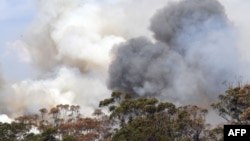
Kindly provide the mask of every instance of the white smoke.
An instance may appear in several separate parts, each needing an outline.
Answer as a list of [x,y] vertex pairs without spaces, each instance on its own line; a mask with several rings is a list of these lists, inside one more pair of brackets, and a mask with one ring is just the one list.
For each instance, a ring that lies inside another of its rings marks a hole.
[[[22,39],[8,43],[8,47],[12,50],[16,51],[19,55],[21,60],[34,66],[35,70],[39,74],[37,78],[33,78],[12,84],[9,83],[2,94],[2,98],[1,105],[3,105],[1,112],[14,116],[22,114],[28,114],[36,112],[41,108],[54,106],[57,104],[79,104],[87,115],[92,112],[93,108],[98,106],[99,101],[109,96],[110,92],[106,86],[107,71],[110,61],[110,51],[112,47],[124,41],[129,38],[144,34],[150,35],[147,29],[149,23],[149,19],[155,10],[162,5],[163,0],[157,0],[157,3],[146,0],[138,2],[122,0],[114,1],[110,1],[74,0],[63,0],[41,1],[35,1],[38,9],[34,20],[24,34]],[[130,7],[135,4],[139,7]],[[137,10],[141,11],[135,14]],[[135,20],[132,23],[130,19]]]
[[[244,16],[246,14],[244,13],[249,13],[249,11],[250,1],[244,0],[233,1],[227,0],[221,0],[225,7],[227,15],[237,29],[238,35],[238,40],[237,45],[239,48],[240,56],[239,56],[243,63],[244,61],[244,67],[246,68],[242,69],[243,72],[242,76],[245,77],[250,78],[250,76],[248,72],[249,67],[248,67],[250,60],[249,53],[249,47],[250,41],[249,43],[250,30],[249,26],[250,24],[250,20]],[[246,81],[250,82],[249,81],[248,78]]]
[[106,22],[102,18],[102,14],[101,7],[93,3],[84,3],[83,1],[75,0],[71,1],[65,0],[55,0],[53,1],[38,1],[39,8],[40,8],[37,19],[33,24],[27,34],[25,41],[27,43],[30,54],[34,64],[39,68],[47,71],[61,65],[65,65],[73,67],[77,67],[81,69],[81,71],[87,71],[92,68],[105,67],[105,65],[109,63],[109,51],[113,45],[119,43],[124,40],[122,37],[111,34],[102,35],[103,30]]
[[10,118],[6,115],[4,114],[1,114],[0,117],[0,122],[5,123],[10,123],[14,120]]
[[28,114],[36,113],[39,109],[43,107],[48,108],[54,106],[58,104],[75,104],[84,105],[83,112],[88,114],[92,112],[94,108],[98,106],[96,102],[101,100],[106,97],[104,96],[109,94],[109,92],[105,86],[101,76],[92,72],[91,73],[83,74],[77,69],[65,68],[60,68],[56,74],[50,78],[46,79],[32,80],[26,80],[16,84],[12,85],[13,89],[13,95],[9,96],[9,99],[6,99],[6,103],[8,103],[8,105],[12,105],[10,111],[11,112],[15,111],[15,114],[18,115],[23,113]]

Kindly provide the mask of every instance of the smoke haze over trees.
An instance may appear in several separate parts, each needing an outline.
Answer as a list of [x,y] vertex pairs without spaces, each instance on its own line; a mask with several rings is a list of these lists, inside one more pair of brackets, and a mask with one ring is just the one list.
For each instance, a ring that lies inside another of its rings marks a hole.
[[51,108],[52,109],[41,108],[37,114],[18,116],[15,120],[10,123],[0,123],[0,141],[5,141],[9,140],[13,141],[17,140],[28,141],[56,141],[60,140],[67,141],[92,141],[96,140],[103,141],[139,140],[148,141],[169,141],[175,140],[182,141],[186,140],[199,141],[223,141],[223,124],[249,124],[249,111],[250,85],[248,84],[244,86],[231,87],[226,90],[225,93],[218,96],[218,101],[216,101],[211,105],[220,116],[226,119],[225,122],[213,127],[206,121],[208,110],[194,105],[187,105],[177,106],[171,102],[161,101],[154,97],[149,98],[145,97],[133,98],[131,93],[126,93],[118,91],[112,92],[111,97],[100,101],[99,106],[100,108],[94,110],[92,116],[87,117],[80,112],[80,106],[76,105],[61,104]]

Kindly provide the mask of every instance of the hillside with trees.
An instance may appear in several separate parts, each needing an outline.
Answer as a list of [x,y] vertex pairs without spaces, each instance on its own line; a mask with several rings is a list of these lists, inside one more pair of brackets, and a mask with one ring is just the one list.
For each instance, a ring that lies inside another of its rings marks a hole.
[[[117,91],[111,93],[111,97],[100,101],[98,110],[97,108],[89,118],[80,113],[80,106],[74,105],[58,105],[50,109],[42,108],[39,110],[37,114],[29,115],[25,115],[18,117],[11,123],[0,123],[0,141],[79,141],[164,141],[223,141],[223,125],[219,125],[215,127],[206,122],[206,116],[209,110],[193,105],[189,105],[177,106],[171,102],[161,101],[153,97],[141,97],[133,98],[131,94]],[[250,85],[246,85],[242,87],[231,87],[226,90],[225,93],[218,96],[218,100],[211,104],[211,107],[223,118],[224,118],[227,124],[250,124]]]

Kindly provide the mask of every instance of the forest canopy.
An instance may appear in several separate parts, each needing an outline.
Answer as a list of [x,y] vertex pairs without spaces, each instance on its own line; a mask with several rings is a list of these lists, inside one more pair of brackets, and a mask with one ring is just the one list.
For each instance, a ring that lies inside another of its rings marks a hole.
[[[223,124],[213,127],[206,121],[206,117],[208,110],[195,105],[189,105],[177,106],[171,102],[161,101],[154,97],[141,97],[133,98],[132,94],[118,91],[113,91],[111,97],[100,101],[98,109],[94,110],[92,116],[87,117],[80,113],[80,106],[74,105],[61,104],[51,108],[52,109],[41,108],[38,113],[31,115],[25,115],[17,117],[12,123],[0,123],[0,141],[79,141],[134,141],[138,140],[145,141],[172,141],[176,140],[181,141],[223,141]],[[211,104],[212,109],[216,111],[218,115],[225,119],[225,124],[249,124],[250,120],[250,85],[244,85],[246,86],[231,87],[226,90],[225,93],[218,96],[218,100]]]

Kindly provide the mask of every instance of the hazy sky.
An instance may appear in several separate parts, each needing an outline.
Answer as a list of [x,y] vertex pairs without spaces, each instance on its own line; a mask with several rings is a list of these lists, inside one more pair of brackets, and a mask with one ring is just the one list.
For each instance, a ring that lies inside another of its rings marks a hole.
[[33,18],[35,14],[35,8],[31,1],[29,0],[0,0],[0,68],[1,70],[4,74],[10,81],[14,81],[21,80],[29,76],[31,72],[30,71],[30,66],[24,62],[20,61],[16,52],[8,47],[10,43],[14,41],[22,38],[22,34],[33,19]]

